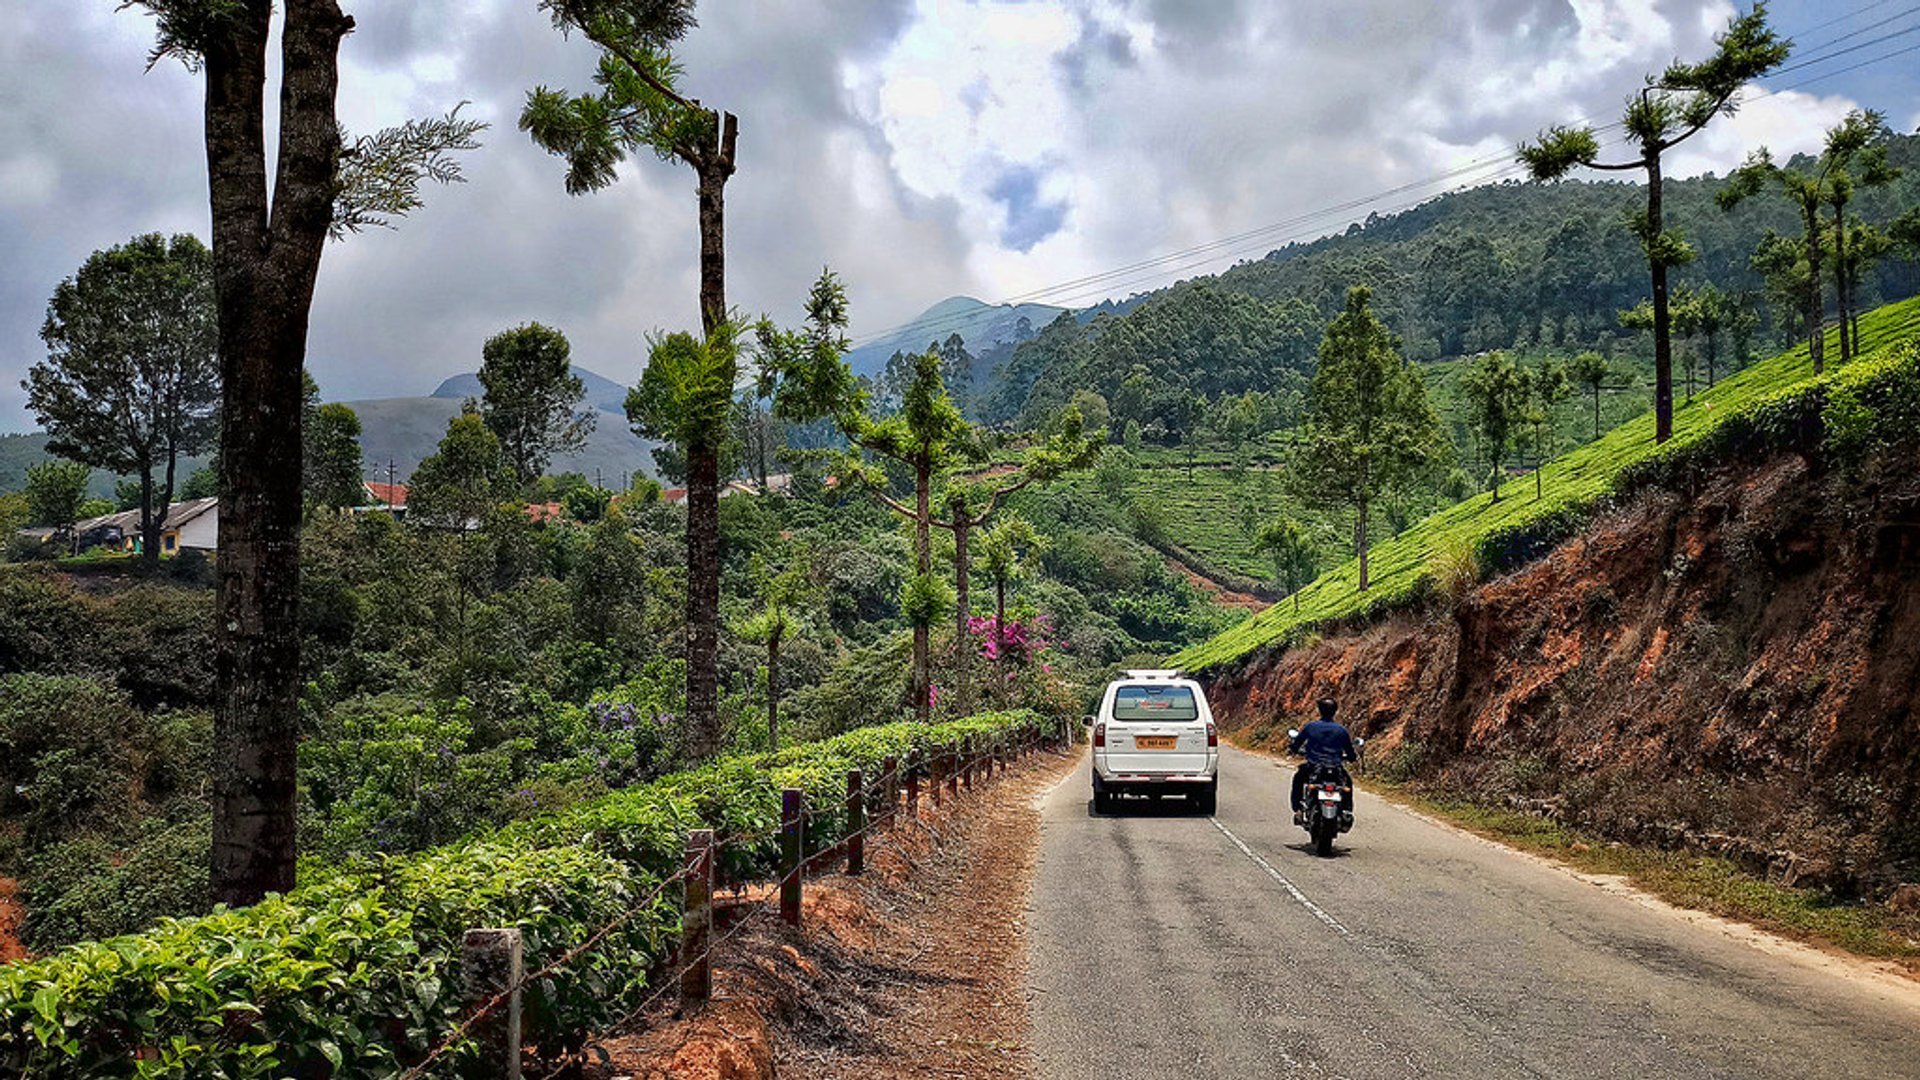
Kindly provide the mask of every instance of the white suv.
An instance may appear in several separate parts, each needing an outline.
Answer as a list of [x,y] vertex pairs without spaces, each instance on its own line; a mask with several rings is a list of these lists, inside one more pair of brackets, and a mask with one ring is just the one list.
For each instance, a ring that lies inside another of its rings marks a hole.
[[1156,798],[1169,794],[1187,795],[1200,813],[1213,814],[1217,800],[1218,739],[1216,725],[1200,685],[1175,671],[1133,670],[1106,686],[1097,715],[1091,717],[1093,755],[1092,782],[1096,812],[1112,811],[1117,795],[1141,794]]

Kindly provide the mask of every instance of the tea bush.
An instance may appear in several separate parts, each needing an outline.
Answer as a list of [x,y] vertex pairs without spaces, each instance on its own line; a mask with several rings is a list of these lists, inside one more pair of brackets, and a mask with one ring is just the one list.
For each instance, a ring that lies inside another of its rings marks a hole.
[[470,926],[513,926],[523,931],[529,971],[549,963],[637,904],[643,907],[596,947],[525,989],[524,1016],[529,1039],[547,1048],[566,1048],[632,1007],[646,991],[679,923],[674,890],[652,893],[681,863],[688,828],[717,830],[724,873],[734,879],[769,876],[776,866],[781,787],[801,787],[809,797],[809,850],[832,844],[845,832],[845,773],[855,767],[876,778],[884,758],[953,747],[966,738],[1038,734],[1045,721],[1032,711],[977,715],[939,725],[890,724],[768,754],[724,760],[504,827],[482,838],[419,854],[307,869],[304,885],[249,908],[165,921],[146,933],[72,946],[42,961],[0,967],[0,1075],[56,1078],[388,1076],[422,1056],[460,1020],[458,944]]

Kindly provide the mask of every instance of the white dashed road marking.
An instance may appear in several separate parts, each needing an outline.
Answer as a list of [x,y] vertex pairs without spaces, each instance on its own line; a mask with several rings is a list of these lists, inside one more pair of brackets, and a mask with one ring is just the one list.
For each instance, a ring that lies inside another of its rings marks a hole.
[[1343,937],[1350,937],[1350,931],[1336,919],[1316,904],[1265,859],[1253,850],[1216,818],[1209,818],[1213,825],[1234,844],[1237,848],[1285,889],[1293,898],[1318,919]]

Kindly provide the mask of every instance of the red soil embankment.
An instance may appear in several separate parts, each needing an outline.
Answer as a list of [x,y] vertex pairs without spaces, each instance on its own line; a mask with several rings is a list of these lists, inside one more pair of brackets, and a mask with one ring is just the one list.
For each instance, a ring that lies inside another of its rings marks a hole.
[[0,877],[0,964],[27,958],[28,954],[17,936],[25,913],[17,898],[18,884],[13,878]]
[[1306,647],[1258,660],[1215,681],[1214,705],[1250,743],[1267,743],[1327,693],[1341,700],[1345,719],[1374,740],[1371,761],[1455,791],[1495,798],[1623,838],[1719,852],[1784,880],[1836,884],[1879,896],[1920,876],[1920,728],[1913,711],[1920,685],[1920,477],[1910,462],[1881,463],[1876,479],[1847,483],[1787,454],[1757,467],[1722,470],[1690,493],[1643,495],[1529,566],[1475,588],[1450,609],[1399,614],[1373,626],[1332,632]]

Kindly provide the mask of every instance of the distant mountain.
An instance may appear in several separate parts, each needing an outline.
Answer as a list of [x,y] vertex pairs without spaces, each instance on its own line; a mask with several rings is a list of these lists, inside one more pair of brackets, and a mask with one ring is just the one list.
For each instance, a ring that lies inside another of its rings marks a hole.
[[[599,410],[623,417],[628,387],[577,365],[571,369],[583,381],[585,392],[585,401]],[[431,396],[435,398],[459,401],[469,398],[479,398],[483,391],[477,373],[468,372],[456,375],[444,380]]]
[[[390,462],[398,479],[408,478],[422,459],[434,452],[451,419],[460,412],[462,399],[474,395],[461,390],[468,379],[477,392],[477,378],[468,374],[447,379],[432,396],[348,401],[359,417],[363,428],[361,444],[369,478],[383,479]],[[595,428],[581,452],[555,457],[548,469],[554,473],[572,471],[599,478],[607,486],[617,486],[623,474],[637,472],[658,476],[650,453],[655,443],[632,434],[623,413],[609,412],[602,405],[597,412]],[[624,401],[625,390],[603,378],[579,372],[589,386],[589,402],[600,407],[606,385],[616,388]]]
[[1013,344],[1032,336],[1066,309],[1046,304],[991,305],[970,297],[954,296],[933,305],[910,322],[869,343],[849,351],[847,359],[856,374],[872,376],[879,374],[895,351],[920,351],[957,333],[972,353],[980,354],[999,344]]

